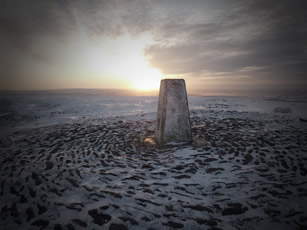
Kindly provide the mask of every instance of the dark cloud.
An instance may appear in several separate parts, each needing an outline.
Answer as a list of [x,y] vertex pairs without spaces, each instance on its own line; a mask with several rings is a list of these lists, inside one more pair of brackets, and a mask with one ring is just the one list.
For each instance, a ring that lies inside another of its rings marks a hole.
[[255,68],[250,68],[249,75],[252,76],[265,78],[269,77],[283,80],[304,81],[306,84],[307,64],[306,48],[307,34],[307,20],[304,18],[307,12],[307,3],[304,1],[239,1],[230,8],[224,7],[215,12],[212,12],[210,19],[205,18],[192,24],[188,20],[170,24],[163,25],[157,33],[160,41],[175,41],[168,43],[158,43],[146,49],[146,54],[151,57],[151,63],[154,67],[158,68],[167,74],[194,74],[195,77],[203,75],[200,73],[205,71],[213,74],[219,72],[228,72],[229,76],[240,74],[240,70],[249,67],[258,67],[256,73]]

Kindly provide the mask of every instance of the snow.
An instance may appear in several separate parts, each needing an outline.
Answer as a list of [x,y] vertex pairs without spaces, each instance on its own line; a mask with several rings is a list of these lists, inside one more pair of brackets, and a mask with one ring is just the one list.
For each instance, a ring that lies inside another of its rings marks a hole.
[[[87,119],[91,119],[105,117],[114,117],[129,116],[129,119],[156,119],[156,114],[158,101],[158,97],[109,96],[93,94],[64,93],[55,93],[47,94],[43,92],[33,93],[29,92],[19,93],[4,93],[0,94],[0,125],[4,127],[0,132],[0,134],[21,128],[32,128],[77,121]],[[189,110],[196,115],[199,109],[202,115],[204,110],[211,115],[215,116],[214,112],[223,111],[222,117],[230,117],[233,111],[244,113],[248,116],[252,116],[257,117],[262,114],[270,114],[283,116],[283,113],[277,113],[281,110],[290,110],[289,117],[307,119],[307,99],[301,98],[297,99],[259,98],[208,96],[204,97],[198,96],[189,96]]]
[[[157,105],[157,97],[126,97],[71,93],[46,94],[42,93],[0,94],[0,119],[1,130],[0,141],[0,229],[52,229],[57,228],[92,229],[111,228],[116,223],[123,229],[276,229],[304,229],[307,225],[307,167],[306,147],[307,143],[307,101],[302,98],[257,98],[235,97],[189,97],[189,103],[193,137],[195,141],[191,144],[177,144],[160,147],[144,143],[145,138],[154,134]],[[284,110],[274,108],[289,108]]]

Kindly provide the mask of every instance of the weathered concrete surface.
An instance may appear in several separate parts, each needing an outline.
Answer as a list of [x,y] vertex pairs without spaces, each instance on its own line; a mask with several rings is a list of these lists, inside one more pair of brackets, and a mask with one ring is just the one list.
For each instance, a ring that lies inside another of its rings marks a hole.
[[190,121],[189,114],[188,102],[185,83],[184,79],[166,79],[162,80],[161,79],[160,88],[158,106],[156,124],[155,135],[156,143],[160,145],[171,142],[191,142],[192,140]]

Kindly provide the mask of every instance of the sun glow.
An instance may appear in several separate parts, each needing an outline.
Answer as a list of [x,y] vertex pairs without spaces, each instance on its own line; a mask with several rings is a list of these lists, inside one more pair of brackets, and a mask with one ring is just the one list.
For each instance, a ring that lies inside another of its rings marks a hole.
[[141,90],[155,90],[159,89],[160,81],[162,79],[162,75],[159,70],[150,68],[140,71],[140,73],[135,75],[132,80],[132,85],[133,83],[134,88]]
[[89,41],[86,37],[79,40],[71,49],[75,51],[66,52],[72,54],[69,59],[71,68],[74,72],[87,82],[92,81],[96,86],[112,88],[131,88],[146,91],[158,90],[160,81],[163,77],[162,73],[157,69],[152,68],[146,59],[144,52],[145,47],[153,43],[150,36],[145,36],[136,38],[129,36],[123,36],[116,39],[112,38],[105,38],[100,41]]

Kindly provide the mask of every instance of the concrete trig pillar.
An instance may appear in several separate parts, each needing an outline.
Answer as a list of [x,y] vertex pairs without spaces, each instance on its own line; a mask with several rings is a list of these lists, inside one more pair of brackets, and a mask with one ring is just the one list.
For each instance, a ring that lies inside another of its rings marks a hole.
[[171,142],[191,142],[192,140],[190,121],[189,114],[188,102],[185,83],[184,79],[166,79],[162,80],[161,79],[160,88],[158,106],[156,123],[155,136],[156,143],[160,145]]

